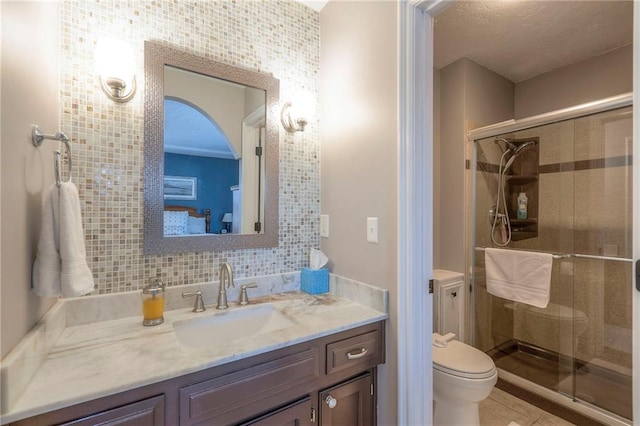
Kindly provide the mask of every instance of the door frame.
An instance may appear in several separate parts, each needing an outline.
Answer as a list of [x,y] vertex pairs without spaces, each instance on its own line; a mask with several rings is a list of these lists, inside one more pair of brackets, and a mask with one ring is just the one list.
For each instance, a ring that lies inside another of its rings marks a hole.
[[397,251],[398,277],[398,392],[397,397],[398,425],[431,425],[433,416],[432,393],[432,351],[431,344],[433,299],[428,290],[433,271],[433,81],[433,17],[452,3],[441,0],[403,0],[398,3],[398,168],[398,247]]

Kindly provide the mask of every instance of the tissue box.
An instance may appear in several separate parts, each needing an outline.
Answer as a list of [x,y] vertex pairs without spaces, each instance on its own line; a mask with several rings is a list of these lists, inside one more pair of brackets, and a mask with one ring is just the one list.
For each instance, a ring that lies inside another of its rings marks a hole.
[[317,269],[302,268],[301,277],[301,290],[310,294],[317,294],[329,292],[329,272],[327,268]]

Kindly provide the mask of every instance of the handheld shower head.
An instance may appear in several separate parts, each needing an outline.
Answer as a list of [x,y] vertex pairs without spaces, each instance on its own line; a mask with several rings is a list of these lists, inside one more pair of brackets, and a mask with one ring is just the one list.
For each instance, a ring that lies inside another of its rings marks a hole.
[[512,153],[511,156],[507,162],[504,167],[505,173],[513,163],[517,157],[525,152],[532,147],[535,146],[536,142],[532,140],[533,141],[528,141],[520,145],[518,145],[511,143],[513,150],[510,145],[509,149]]
[[518,155],[522,152],[534,146],[536,142],[532,140],[533,141],[528,141],[520,145],[516,146],[514,150],[513,151],[513,156],[517,156]]

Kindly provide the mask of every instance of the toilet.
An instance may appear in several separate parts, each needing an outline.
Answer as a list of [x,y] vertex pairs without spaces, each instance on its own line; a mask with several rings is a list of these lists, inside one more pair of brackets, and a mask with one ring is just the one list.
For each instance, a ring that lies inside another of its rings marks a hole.
[[470,426],[479,425],[479,413],[478,406],[481,401],[488,397],[497,381],[498,374],[493,360],[485,353],[455,339],[455,334],[449,333],[444,336],[434,332],[432,336],[433,352],[433,388],[434,410],[434,425],[461,425]]

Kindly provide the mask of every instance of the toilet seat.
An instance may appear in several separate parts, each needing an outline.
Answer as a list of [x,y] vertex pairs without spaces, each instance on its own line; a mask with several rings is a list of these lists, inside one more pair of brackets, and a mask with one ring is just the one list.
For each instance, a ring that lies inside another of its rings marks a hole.
[[458,341],[454,340],[449,342],[446,347],[441,347],[433,346],[433,368],[440,371],[454,376],[472,379],[483,379],[492,377],[496,372],[495,365],[492,359],[488,355],[477,349]]

